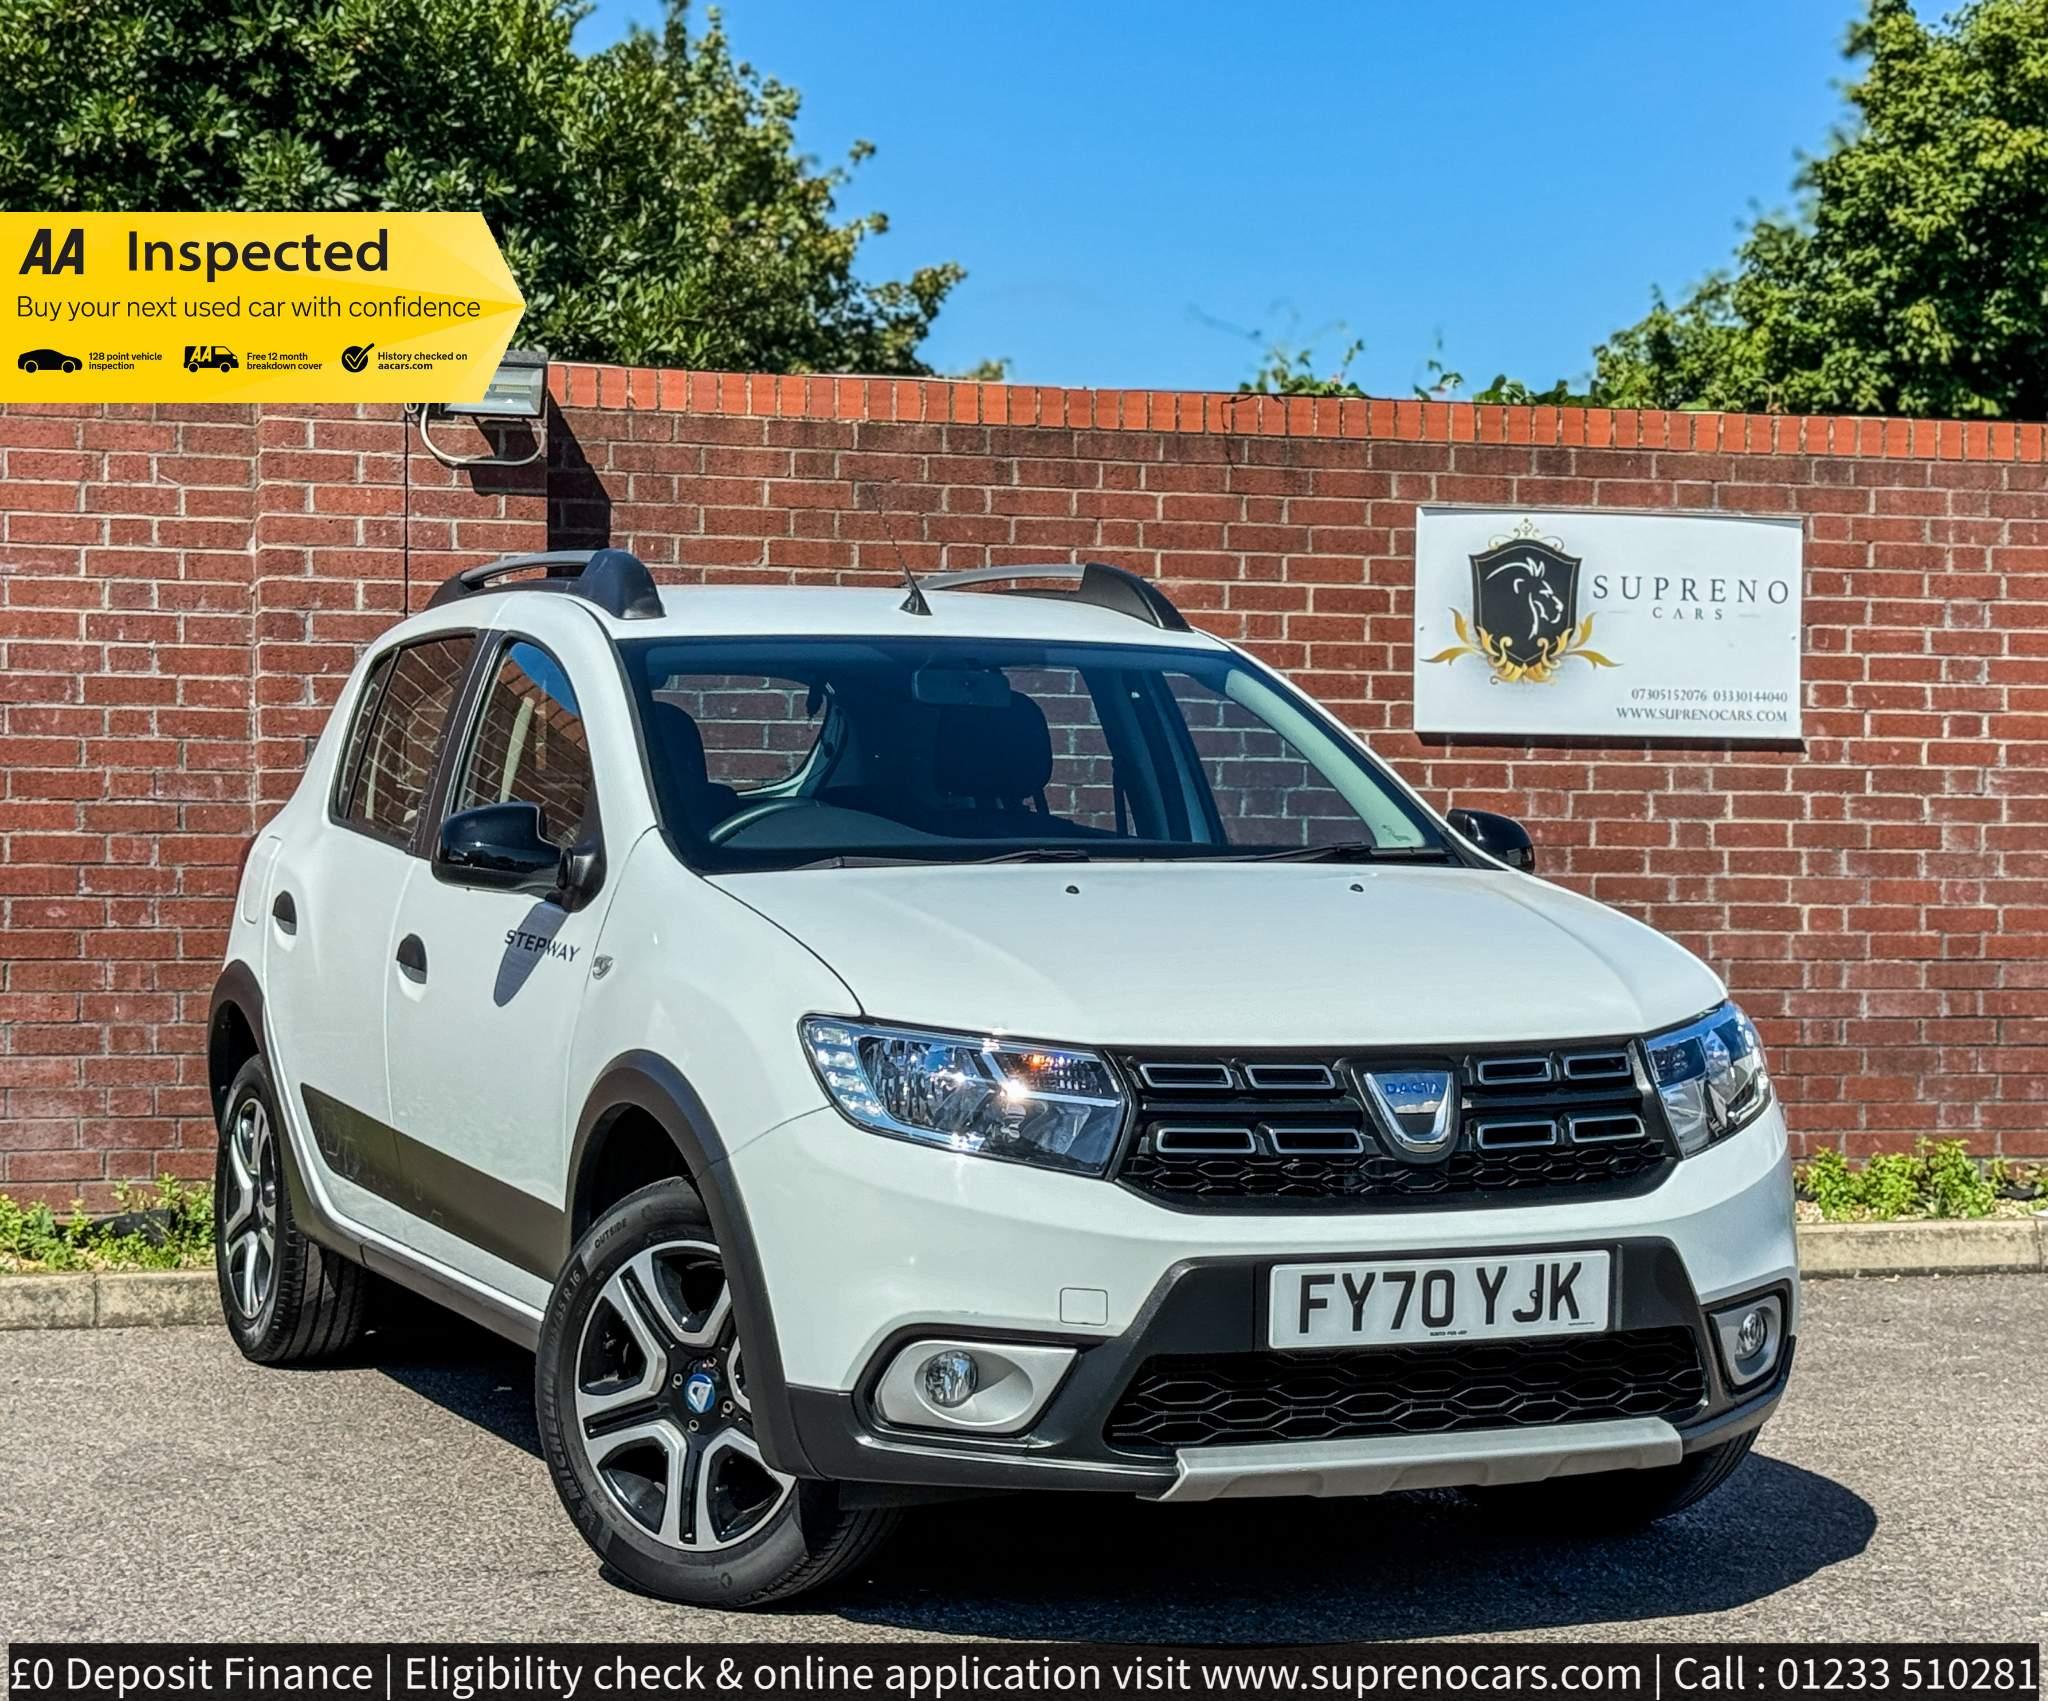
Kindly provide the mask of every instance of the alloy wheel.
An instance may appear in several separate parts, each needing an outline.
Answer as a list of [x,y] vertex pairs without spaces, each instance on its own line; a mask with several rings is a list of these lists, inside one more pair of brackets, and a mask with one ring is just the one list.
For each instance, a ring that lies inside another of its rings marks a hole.
[[257,1318],[269,1298],[276,1272],[279,1172],[276,1140],[266,1109],[258,1095],[245,1096],[231,1122],[227,1143],[229,1198],[221,1232],[222,1259],[235,1304],[245,1318]]
[[700,1241],[675,1240],[641,1251],[611,1275],[585,1320],[575,1362],[575,1432],[593,1471],[619,1510],[642,1532],[667,1545],[692,1552],[730,1547],[763,1530],[790,1497],[795,1480],[766,1465],[756,1440],[728,1282],[716,1247]]

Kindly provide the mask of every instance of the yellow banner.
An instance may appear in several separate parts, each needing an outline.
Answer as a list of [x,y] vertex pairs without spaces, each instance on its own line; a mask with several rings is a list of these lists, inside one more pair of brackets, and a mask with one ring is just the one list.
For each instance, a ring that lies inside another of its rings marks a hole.
[[225,214],[0,213],[0,258],[17,273],[8,292],[10,337],[0,344],[0,402],[480,401],[524,311],[522,297],[480,213]]

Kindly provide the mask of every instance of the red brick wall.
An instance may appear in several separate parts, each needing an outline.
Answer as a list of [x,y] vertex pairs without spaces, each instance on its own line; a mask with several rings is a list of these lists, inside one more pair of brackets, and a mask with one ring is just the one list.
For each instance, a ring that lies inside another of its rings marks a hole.
[[113,1180],[163,1172],[211,1176],[213,1140],[202,1057],[206,1006],[223,947],[238,856],[263,815],[288,794],[356,648],[398,616],[409,572],[417,599],[454,566],[508,547],[539,547],[544,506],[538,471],[480,490],[412,446],[408,527],[406,430],[395,409],[102,406],[0,409],[0,1187],[18,1197],[107,1205]]
[[[1498,807],[1530,821],[1548,874],[1667,930],[1717,965],[1762,1023],[1800,1140],[1863,1152],[1958,1133],[1981,1152],[2048,1155],[2048,856],[2032,846],[2048,829],[2048,448],[2041,426],[1615,412],[581,369],[556,376],[565,407],[549,501],[552,542],[635,547],[667,578],[897,577],[901,553],[918,568],[1099,556],[1156,577],[1197,623],[1247,645],[1334,707],[1435,800]],[[1790,512],[1806,518],[1804,750],[1644,743],[1500,745],[1415,736],[1411,730],[1413,509],[1426,502]]]
[[[199,1039],[238,852],[264,810],[284,796],[356,650],[455,566],[505,550],[611,541],[640,550],[665,578],[896,577],[898,548],[917,567],[1099,556],[1159,577],[1191,617],[1294,673],[1439,800],[1503,807],[1532,822],[1548,873],[1672,932],[1720,966],[1763,1023],[1801,1138],[1863,1151],[1956,1132],[1985,1152],[2048,1155],[2048,855],[2029,847],[2048,826],[2048,448],[2040,426],[1623,413],[560,368],[547,468],[453,473],[428,457],[391,408],[0,410],[0,1188],[101,1204],[111,1178],[211,1165]],[[1806,516],[1806,746],[1797,752],[1645,744],[1501,746],[1418,738],[1408,729],[1413,511],[1419,501],[1727,509]]]

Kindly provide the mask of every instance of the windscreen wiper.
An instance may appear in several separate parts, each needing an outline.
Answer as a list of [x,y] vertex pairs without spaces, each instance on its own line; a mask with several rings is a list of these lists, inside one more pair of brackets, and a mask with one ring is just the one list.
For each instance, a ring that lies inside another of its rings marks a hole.
[[989,856],[964,859],[967,863],[980,864],[1087,861],[1092,859],[1087,851],[1068,847],[1032,847]]
[[963,858],[930,856],[851,853],[835,853],[787,865],[789,869],[899,867],[913,866],[938,867],[1013,863],[1091,861],[1089,853],[1078,849],[1035,847],[984,857]]
[[1371,840],[1359,840],[1247,853],[1231,859],[1246,861],[1385,861],[1444,862],[1452,860],[1449,852],[1439,845],[1382,846]]

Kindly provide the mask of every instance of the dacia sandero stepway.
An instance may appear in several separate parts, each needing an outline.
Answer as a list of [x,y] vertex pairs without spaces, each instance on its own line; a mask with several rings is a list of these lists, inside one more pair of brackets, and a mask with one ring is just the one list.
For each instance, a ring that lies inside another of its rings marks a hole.
[[227,1324],[250,1359],[279,1364],[343,1350],[361,1332],[372,1271],[534,1348],[539,1432],[563,1505],[595,1551],[632,1583],[679,1600],[745,1603],[792,1595],[860,1562],[911,1500],[1042,1487],[1179,1502],[1455,1487],[1542,1518],[1626,1524],[1683,1509],[1734,1472],[1786,1386],[1798,1317],[1787,1137],[1754,1028],[1709,967],[1641,924],[1536,877],[1529,835],[1503,816],[1429,805],[1342,724],[1245,651],[1195,630],[1148,580],[1106,565],[976,569],[892,588],[659,588],[634,555],[615,549],[508,559],[461,573],[361,658],[296,792],[248,854],[208,1038],[218,1128],[218,1265]]

